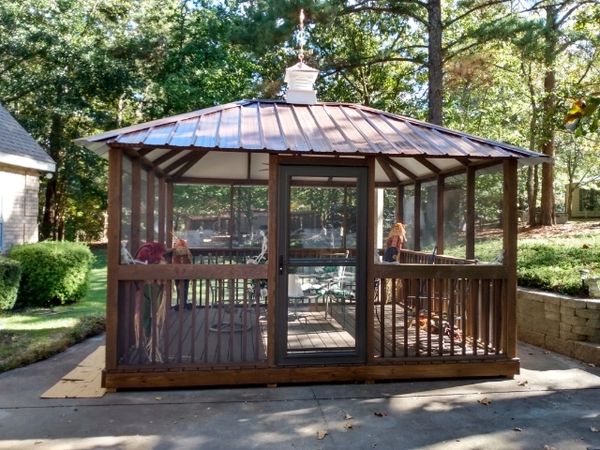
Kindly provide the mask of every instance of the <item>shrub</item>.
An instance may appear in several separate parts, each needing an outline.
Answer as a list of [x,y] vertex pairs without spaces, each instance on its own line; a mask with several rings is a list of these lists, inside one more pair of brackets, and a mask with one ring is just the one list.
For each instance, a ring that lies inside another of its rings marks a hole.
[[580,240],[572,239],[563,239],[561,243],[554,242],[552,243],[524,242],[519,245],[518,256],[518,282],[520,286],[532,287],[564,294],[585,297],[589,295],[586,287],[582,283],[579,270],[583,268],[596,272],[600,269],[600,246],[594,245],[588,245]]
[[82,244],[70,242],[62,242],[46,241],[38,243],[18,246],[12,248],[9,255],[12,259],[20,261],[22,269],[22,276],[16,304],[18,307],[29,306],[44,307],[75,302],[83,297],[87,292],[90,270],[94,257],[88,247]]
[[17,297],[18,290],[21,277],[21,267],[18,261],[14,261],[10,259],[0,256],[0,310],[10,310],[14,307]]

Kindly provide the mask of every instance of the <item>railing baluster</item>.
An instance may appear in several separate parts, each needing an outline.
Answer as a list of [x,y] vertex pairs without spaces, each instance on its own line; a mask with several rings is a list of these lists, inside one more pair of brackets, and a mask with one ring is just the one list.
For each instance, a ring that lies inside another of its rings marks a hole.
[[246,348],[247,344],[248,322],[247,324],[248,302],[248,298],[249,280],[247,279],[242,280],[243,284],[242,310],[242,322],[241,345],[241,360],[246,362],[246,356],[247,350]]
[[432,344],[432,280],[428,278],[426,281],[427,291],[427,329],[426,327],[427,333],[427,356],[431,356]]
[[229,284],[229,342],[228,340],[229,346],[228,350],[229,356],[229,360],[230,362],[234,361],[234,349],[235,327],[235,310],[236,284],[236,280],[230,279]]
[[385,358],[385,344],[386,340],[385,327],[385,305],[387,301],[387,297],[388,285],[389,279],[383,279],[384,284],[384,288],[382,290],[382,295],[380,301],[380,356]]
[[437,288],[435,291],[437,299],[438,321],[438,354],[442,357],[444,348],[443,342],[444,332],[445,331],[443,322],[444,316],[444,306],[443,308],[445,293],[445,282],[448,280],[435,279],[434,281]]
[[192,313],[191,322],[191,333],[190,358],[190,362],[194,364],[195,358],[196,329],[197,301],[197,280],[195,279],[190,282],[192,290],[192,294],[191,315]]
[[392,282],[392,303],[391,307],[392,311],[392,357],[397,357],[396,350],[396,342],[397,338],[396,331],[396,305],[398,300],[397,297],[397,279],[393,277]]
[[455,279],[448,279],[448,289],[449,287],[448,296],[449,300],[448,313],[448,318],[450,329],[450,355],[453,356],[455,352],[454,344],[455,336],[455,329],[456,325],[455,320],[455,291],[457,287]]
[[255,334],[254,357],[255,361],[257,361],[259,357],[260,341],[262,338],[262,333],[260,327],[260,301],[261,285],[260,287],[261,280],[255,278],[254,283],[254,291],[255,313],[255,325],[256,329]]

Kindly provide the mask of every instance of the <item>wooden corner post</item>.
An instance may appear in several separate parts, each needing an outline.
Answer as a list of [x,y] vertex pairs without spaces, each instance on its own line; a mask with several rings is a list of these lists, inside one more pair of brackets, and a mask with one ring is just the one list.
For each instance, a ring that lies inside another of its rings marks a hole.
[[268,305],[267,310],[267,357],[268,365],[272,367],[276,366],[275,343],[275,338],[276,330],[275,326],[277,302],[276,299],[277,292],[278,264],[278,232],[277,228],[278,206],[278,198],[277,191],[279,172],[278,164],[279,162],[277,155],[269,155],[269,162],[268,206],[268,280],[267,287],[268,291],[267,296]]
[[445,220],[444,213],[445,201],[444,203],[445,195],[445,177],[442,175],[438,175],[437,182],[437,189],[436,212],[436,238],[437,254],[444,254],[444,224]]
[[377,248],[376,237],[376,222],[377,209],[375,208],[376,200],[375,173],[375,158],[369,158],[368,163],[367,208],[368,214],[367,231],[366,268],[367,272],[366,283],[366,300],[367,304],[366,311],[366,335],[365,339],[366,343],[366,349],[367,363],[371,363],[375,360],[374,315],[375,289],[375,282],[374,278],[375,268],[374,266],[375,262]]
[[106,339],[106,369],[116,369],[117,365],[118,307],[118,300],[119,282],[117,276],[120,259],[120,252],[122,187],[122,160],[123,156],[120,150],[115,148],[109,148],[108,195],[108,234],[107,263],[107,296]]
[[503,162],[503,185],[504,189],[503,198],[503,232],[504,264],[507,273],[506,304],[504,327],[505,331],[505,353],[510,358],[515,358],[517,351],[517,329],[516,306],[517,282],[517,241],[518,237],[517,206],[517,192],[518,184],[517,163],[516,159],[510,159]]
[[466,234],[465,238],[466,242],[466,253],[465,255],[466,259],[475,259],[475,167],[469,166],[466,173]]

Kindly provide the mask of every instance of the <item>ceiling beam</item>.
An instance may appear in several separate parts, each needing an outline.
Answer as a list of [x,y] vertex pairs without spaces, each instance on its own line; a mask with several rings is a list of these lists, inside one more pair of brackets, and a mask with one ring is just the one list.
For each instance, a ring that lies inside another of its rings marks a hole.
[[157,166],[171,159],[187,149],[177,149],[169,151],[168,152],[154,160],[153,163]]
[[422,165],[431,171],[435,174],[439,174],[442,170],[436,166],[432,163],[426,158],[422,156],[416,156],[415,159]]
[[136,152],[141,156],[145,156],[158,148],[159,147],[143,147],[145,148],[141,148]]
[[175,170],[179,168],[195,158],[198,154],[196,152],[192,152],[178,159],[165,168],[164,169],[164,170],[168,177]]
[[420,177],[418,177],[413,173],[409,170],[395,161],[391,159],[388,159],[389,163],[391,166],[399,171],[413,180],[416,180]]
[[377,156],[376,159],[388,178],[390,182],[397,184],[400,182],[396,174],[392,168],[390,164],[390,159],[386,157],[381,156]]
[[202,152],[195,152],[190,155],[194,157],[189,158],[189,161],[184,164],[184,166],[177,170],[176,174],[173,174],[173,178],[177,178],[181,177],[194,165],[208,154],[208,151],[204,151]]

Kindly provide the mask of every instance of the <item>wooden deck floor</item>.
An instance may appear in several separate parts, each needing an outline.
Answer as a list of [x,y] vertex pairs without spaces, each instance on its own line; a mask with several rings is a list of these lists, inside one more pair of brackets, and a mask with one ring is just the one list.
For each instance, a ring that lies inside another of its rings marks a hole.
[[[169,308],[163,326],[147,332],[148,337],[142,350],[130,345],[128,353],[120,359],[125,364],[167,363],[198,364],[217,364],[264,363],[267,357],[267,336],[266,311],[264,307],[223,307],[214,306],[179,310]],[[436,356],[486,355],[494,349],[487,350],[480,345],[474,348],[471,340],[460,337],[451,337],[439,331],[428,333],[426,329],[418,327],[411,311],[406,311],[399,305],[376,305],[374,313],[374,354],[378,357],[402,358]],[[288,352],[296,352],[355,348],[355,306],[351,304],[331,304],[326,317],[324,309],[315,311],[304,305],[297,308],[288,320]]]
[[343,326],[343,322],[339,322],[331,316],[325,317],[324,311],[310,311],[305,307],[297,309],[296,314],[291,315],[288,321],[288,351],[294,352],[301,351],[329,350],[336,349],[350,349],[355,347],[355,340],[353,335]]
[[[494,353],[494,349],[488,348],[487,351],[481,343],[474,347],[472,339],[464,337],[460,330],[446,334],[444,328],[438,326],[439,320],[432,316],[432,321],[436,326],[430,327],[429,332],[426,325],[427,321],[423,324],[416,319],[414,312],[410,309],[405,310],[401,305],[374,305],[374,353],[376,357],[408,358],[434,356],[480,356]],[[330,309],[332,317],[339,322],[345,324],[345,329],[354,336],[354,323],[355,307],[351,304],[333,304]],[[380,338],[383,333],[384,339]]]

